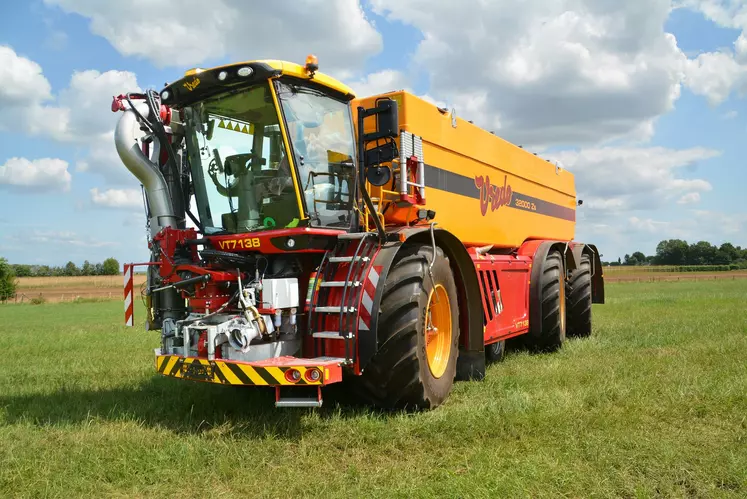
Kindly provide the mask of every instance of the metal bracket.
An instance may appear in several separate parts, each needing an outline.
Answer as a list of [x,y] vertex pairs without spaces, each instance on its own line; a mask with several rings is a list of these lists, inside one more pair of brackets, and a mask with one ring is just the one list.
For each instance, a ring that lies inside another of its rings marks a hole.
[[431,280],[432,286],[434,289],[436,286],[435,281],[432,272],[432,268],[435,262],[436,256],[436,245],[435,238],[434,227],[438,222],[431,222],[430,227],[430,233],[432,245],[432,257],[428,269],[428,273]]

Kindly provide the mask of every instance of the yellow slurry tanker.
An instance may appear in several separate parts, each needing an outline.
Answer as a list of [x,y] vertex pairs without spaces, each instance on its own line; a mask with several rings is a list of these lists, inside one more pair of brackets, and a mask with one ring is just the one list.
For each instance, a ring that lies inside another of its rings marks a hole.
[[161,346],[154,354],[155,370],[164,376],[210,383],[275,387],[277,407],[317,407],[322,405],[322,387],[349,378],[355,392],[375,406],[433,408],[446,401],[455,380],[484,378],[486,361],[502,359],[506,339],[521,336],[532,350],[557,350],[569,335],[590,335],[592,303],[604,303],[604,285],[597,248],[574,240],[577,201],[573,174],[403,90],[358,98],[348,86],[320,72],[313,55],[303,65],[271,60],[243,62],[209,69],[193,69],[158,92],[119,95],[111,107],[122,114],[114,138],[122,162],[145,186],[150,260],[125,266],[125,320],[133,325],[132,269],[141,265],[148,269],[145,328],[161,332]]

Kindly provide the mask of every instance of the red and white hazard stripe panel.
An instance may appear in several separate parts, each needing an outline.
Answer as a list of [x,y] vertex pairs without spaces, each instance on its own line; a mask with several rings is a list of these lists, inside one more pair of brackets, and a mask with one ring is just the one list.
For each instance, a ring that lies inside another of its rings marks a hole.
[[363,290],[361,296],[361,305],[359,311],[359,316],[358,331],[366,331],[370,330],[371,318],[374,298],[380,275],[382,268],[381,266],[372,266],[364,283]]
[[133,314],[134,310],[133,293],[133,266],[130,264],[124,264],[124,300],[125,322],[126,326],[133,326]]

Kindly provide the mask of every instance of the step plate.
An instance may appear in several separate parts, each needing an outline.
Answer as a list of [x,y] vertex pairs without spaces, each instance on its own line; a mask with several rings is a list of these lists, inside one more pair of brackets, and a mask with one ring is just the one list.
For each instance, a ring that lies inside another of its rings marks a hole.
[[[162,354],[158,348],[155,352],[155,366],[157,374],[194,381],[231,385],[264,386],[323,386],[341,381],[344,359],[327,357],[319,358],[299,358],[287,356],[252,362],[241,362],[218,359],[214,360],[192,357],[185,358],[178,355]],[[319,369],[324,374],[317,382],[306,380],[305,372],[314,368]],[[301,379],[295,383],[285,379],[285,372],[293,368],[301,372]]]

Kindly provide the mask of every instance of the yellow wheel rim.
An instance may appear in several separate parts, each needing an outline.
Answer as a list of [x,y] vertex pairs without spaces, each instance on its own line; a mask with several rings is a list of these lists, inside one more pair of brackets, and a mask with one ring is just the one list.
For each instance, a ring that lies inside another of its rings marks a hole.
[[439,284],[430,292],[426,312],[424,332],[425,330],[426,354],[428,366],[434,378],[440,378],[444,373],[449,361],[452,338],[452,321],[449,297],[445,287]]

